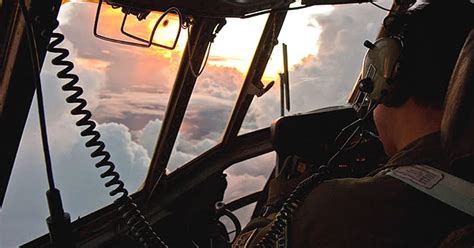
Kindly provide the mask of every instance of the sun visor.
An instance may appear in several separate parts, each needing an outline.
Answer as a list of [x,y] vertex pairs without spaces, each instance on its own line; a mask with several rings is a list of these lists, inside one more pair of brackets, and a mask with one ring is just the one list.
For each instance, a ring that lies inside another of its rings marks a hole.
[[241,17],[248,14],[270,9],[286,7],[295,0],[107,0],[106,2],[111,5],[123,7],[129,7],[157,11],[164,11],[171,7],[175,7],[181,10],[185,14],[200,16],[225,17]]

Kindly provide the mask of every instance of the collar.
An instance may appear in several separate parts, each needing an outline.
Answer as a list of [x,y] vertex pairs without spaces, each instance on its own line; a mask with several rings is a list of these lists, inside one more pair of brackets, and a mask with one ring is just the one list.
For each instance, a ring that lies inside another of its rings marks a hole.
[[372,175],[377,173],[382,170],[389,168],[397,167],[407,165],[420,164],[424,164],[429,165],[442,170],[447,170],[447,165],[446,160],[443,155],[441,144],[440,135],[439,131],[421,137],[414,141],[409,144],[399,151],[389,159],[385,166],[382,167],[371,173]]

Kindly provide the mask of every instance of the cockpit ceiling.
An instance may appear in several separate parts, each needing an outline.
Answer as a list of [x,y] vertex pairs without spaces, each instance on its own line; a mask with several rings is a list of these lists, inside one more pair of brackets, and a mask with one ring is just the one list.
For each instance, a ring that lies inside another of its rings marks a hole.
[[171,7],[178,7],[183,13],[198,16],[232,17],[240,17],[247,14],[269,9],[274,8],[284,7],[295,1],[293,0],[106,0],[106,2],[112,5],[158,11],[164,11]]

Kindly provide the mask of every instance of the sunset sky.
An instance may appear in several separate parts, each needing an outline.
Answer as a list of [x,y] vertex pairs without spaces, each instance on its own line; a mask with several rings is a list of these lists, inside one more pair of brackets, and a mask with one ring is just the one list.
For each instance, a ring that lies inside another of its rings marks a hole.
[[[85,98],[116,166],[130,192],[136,191],[144,180],[156,141],[187,37],[187,30],[182,30],[177,49],[172,51],[156,48],[137,48],[110,43],[95,38],[91,32],[97,4],[73,1],[62,6],[59,19],[61,24],[59,30],[67,37],[64,44],[71,52],[70,59],[76,64],[74,72],[80,76]],[[277,84],[265,95],[254,100],[240,132],[244,133],[266,127],[279,116],[279,96],[278,73],[283,70],[281,43],[288,44],[289,55],[292,114],[344,103],[358,73],[365,50],[362,44],[364,40],[374,38],[382,19],[386,13],[368,4],[357,4],[348,6],[329,6],[313,7],[289,13],[263,78],[264,84],[276,79]],[[230,19],[213,43],[209,60],[203,73],[198,79],[168,167],[169,173],[219,143],[238,95],[267,17],[263,16],[247,19]],[[112,202],[90,155],[91,150],[84,148],[85,139],[79,136],[80,129],[75,126],[76,117],[68,114],[72,107],[63,100],[69,95],[60,90],[65,82],[57,79],[55,74],[60,69],[49,63],[54,56],[48,53],[42,73],[50,143],[56,183],[61,191],[65,209],[71,214],[73,220],[86,215]],[[0,213],[0,247],[15,247],[48,232],[44,220],[48,215],[45,194],[47,186],[40,140],[36,103],[33,102],[3,207]],[[229,184],[224,200],[229,201],[262,188],[275,160],[273,152],[232,166],[226,171]],[[113,36],[118,35],[122,18],[120,10],[104,8],[101,17],[100,33]],[[152,28],[158,15],[150,15],[145,22],[137,22],[131,17],[126,29],[145,36]],[[237,213],[245,223],[251,211],[247,209]],[[155,37],[157,42],[170,35],[162,30]],[[174,27],[171,18],[166,28]],[[386,7],[389,1],[379,1]]]

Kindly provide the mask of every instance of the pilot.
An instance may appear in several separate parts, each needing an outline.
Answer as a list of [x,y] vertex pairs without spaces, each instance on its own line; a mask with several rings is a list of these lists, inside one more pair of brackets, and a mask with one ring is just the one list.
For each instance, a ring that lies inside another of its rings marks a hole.
[[[349,178],[328,180],[313,188],[302,203],[298,207],[289,221],[288,226],[278,247],[291,247],[295,248],[312,247],[437,247],[450,232],[474,223],[472,216],[431,197],[399,179],[386,173],[417,164],[427,165],[438,170],[450,173],[441,148],[440,139],[440,130],[444,99],[453,69],[468,34],[474,27],[474,4],[464,0],[432,0],[409,10],[404,16],[399,18],[403,23],[397,38],[401,40],[401,54],[389,83],[395,87],[383,96],[373,113],[375,124],[386,153],[391,159],[381,168],[360,179]],[[269,229],[269,224],[251,233],[251,229],[245,229],[237,240],[233,247],[255,247]],[[413,180],[417,180],[416,175],[423,174],[426,167],[421,167],[414,171]]]

